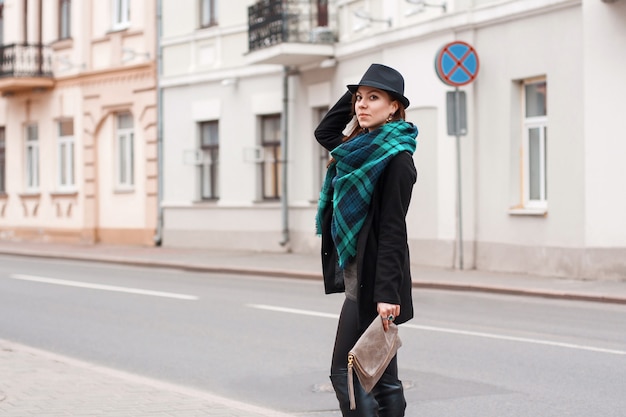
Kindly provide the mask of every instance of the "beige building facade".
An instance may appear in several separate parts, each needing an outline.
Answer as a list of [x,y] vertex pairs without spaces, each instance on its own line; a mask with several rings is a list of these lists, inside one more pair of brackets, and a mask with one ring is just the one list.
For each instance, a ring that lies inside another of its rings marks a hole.
[[[163,245],[316,253],[320,243],[313,230],[316,202],[327,156],[316,143],[312,133],[321,116],[373,61],[390,65],[405,74],[407,96],[412,100],[407,116],[420,130],[415,158],[419,175],[407,221],[413,264],[459,268],[462,255],[465,268],[583,278],[623,279],[626,275],[626,198],[624,190],[626,143],[621,123],[626,86],[620,74],[626,62],[626,1],[576,0],[409,0],[275,1],[163,0],[163,76],[161,80],[164,110]],[[454,40],[472,44],[481,60],[477,80],[460,88],[467,96],[467,133],[460,138],[461,216],[459,208],[455,137],[447,133],[446,93],[455,89],[441,83],[434,69],[435,57],[440,48]]]
[[0,166],[2,170],[0,185],[0,238],[52,241],[153,244],[156,229],[158,198],[156,51],[156,2],[140,0],[60,0],[3,0],[2,5],[2,73],[0,77]]

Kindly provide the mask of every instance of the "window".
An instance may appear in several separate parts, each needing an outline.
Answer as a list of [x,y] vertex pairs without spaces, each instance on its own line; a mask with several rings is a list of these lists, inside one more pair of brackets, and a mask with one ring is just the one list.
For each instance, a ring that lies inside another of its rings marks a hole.
[[5,132],[5,127],[0,127],[0,195],[6,193],[6,153]]
[[531,208],[547,208],[547,85],[546,80],[527,82],[523,84],[524,110],[523,134],[524,160],[524,206]]
[[200,123],[200,148],[202,156],[202,162],[200,166],[201,199],[217,199],[219,196],[219,175],[218,171],[219,161],[219,128],[217,120],[209,122],[204,122]]
[[57,181],[59,190],[64,190],[73,189],[75,184],[74,173],[74,137],[73,120],[66,120],[58,122],[58,166]]
[[38,124],[31,124],[26,127],[26,172],[26,189],[29,191],[36,191],[39,187],[39,154],[38,131]]
[[58,12],[59,31],[58,35],[59,39],[67,39],[71,37],[71,31],[70,27],[71,19],[71,0],[59,0],[59,14]]
[[200,26],[205,27],[212,26],[217,24],[217,0],[200,0]]
[[[315,199],[317,200],[319,192],[320,191],[326,175],[327,169],[328,164],[330,160],[330,156],[329,151],[322,146],[318,145],[317,159],[316,163],[318,175],[316,177],[317,179],[314,185]],[[318,125],[328,111],[328,107],[322,107],[314,109],[314,126]]]
[[133,119],[131,113],[118,113],[116,119],[116,151],[117,177],[116,179],[118,188],[132,188],[134,184],[134,140]]
[[262,198],[265,200],[272,200],[279,199],[281,195],[281,148],[280,144],[281,132],[281,115],[261,116],[261,146],[263,150],[263,159],[261,162],[261,172]]
[[317,26],[320,27],[324,27],[328,26],[328,0],[316,0],[317,6]]
[[113,0],[113,29],[122,29],[127,28],[130,24],[130,0]]

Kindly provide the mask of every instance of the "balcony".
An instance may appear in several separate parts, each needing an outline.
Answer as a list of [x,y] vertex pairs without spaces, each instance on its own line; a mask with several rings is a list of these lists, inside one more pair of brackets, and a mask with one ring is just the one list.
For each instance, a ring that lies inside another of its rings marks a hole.
[[245,60],[250,64],[277,64],[287,66],[299,66],[318,63],[334,56],[335,28],[334,20],[328,9],[328,1],[294,0],[261,0],[248,8],[249,24],[248,38],[249,42],[249,50]]
[[54,85],[52,70],[52,52],[49,47],[39,44],[11,44],[0,46],[0,93],[5,95],[28,90],[34,90],[49,88]]

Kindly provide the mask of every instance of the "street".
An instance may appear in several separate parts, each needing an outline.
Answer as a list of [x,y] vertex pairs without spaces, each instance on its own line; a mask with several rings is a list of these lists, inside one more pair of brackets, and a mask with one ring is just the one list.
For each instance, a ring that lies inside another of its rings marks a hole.
[[[7,256],[0,256],[0,338],[143,376],[192,387],[229,398],[301,416],[340,416],[328,379],[328,373],[336,323],[344,295],[324,296],[321,282],[311,280],[224,275]],[[414,290],[416,318],[399,328],[403,346],[399,352],[400,375],[405,384],[409,417],[499,417],[626,416],[626,365],[626,306],[620,305],[461,292]]]

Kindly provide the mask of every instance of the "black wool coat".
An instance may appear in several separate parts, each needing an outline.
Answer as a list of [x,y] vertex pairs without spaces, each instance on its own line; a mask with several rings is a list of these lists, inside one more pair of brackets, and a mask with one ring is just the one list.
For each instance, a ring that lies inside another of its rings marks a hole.
[[[395,320],[396,325],[403,323],[413,318],[412,286],[409,253],[407,239],[406,216],[417,175],[412,156],[407,152],[402,152],[392,158],[376,184],[366,218],[358,237],[356,261],[357,265],[359,321],[361,329],[365,329],[377,315],[376,304],[380,302],[400,305],[400,314]],[[343,276],[337,264],[337,251],[331,235],[332,204],[329,204],[322,215],[322,238],[321,253],[325,290],[327,294],[345,291]],[[316,140],[329,151],[342,143],[343,136],[341,132],[351,118],[351,95],[348,91],[335,105],[322,120],[315,132]]]

